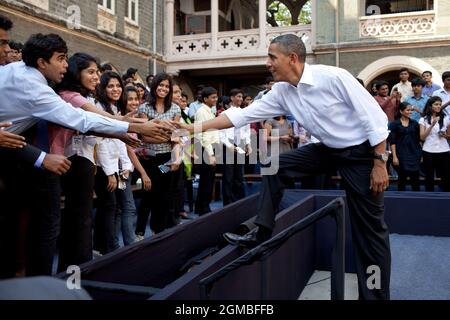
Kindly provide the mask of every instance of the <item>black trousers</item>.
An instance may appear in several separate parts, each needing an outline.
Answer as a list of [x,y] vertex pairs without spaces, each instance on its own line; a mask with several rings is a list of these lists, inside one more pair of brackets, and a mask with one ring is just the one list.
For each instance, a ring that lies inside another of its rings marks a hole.
[[119,248],[119,245],[116,240],[116,212],[117,204],[115,192],[110,192],[107,190],[108,182],[108,178],[101,167],[97,166],[97,170],[95,178],[95,192],[97,196],[97,207],[94,224],[93,248],[103,254],[111,252]]
[[441,180],[440,186],[443,191],[448,192],[450,191],[450,152],[436,153],[430,153],[423,150],[423,168],[425,175],[425,190],[430,192],[434,191],[434,187],[435,173]]
[[[57,240],[59,235],[61,214],[60,205],[60,178],[50,172],[35,168],[29,163],[23,162],[21,158],[16,158],[8,149],[0,148],[0,250],[2,257],[0,264],[0,278],[9,278],[14,276],[17,268],[17,259],[19,236],[27,237],[19,240],[26,242],[26,272],[27,276],[51,275],[54,256],[56,252]],[[29,212],[28,230],[26,236],[19,234],[19,214],[22,209]]]
[[144,192],[141,201],[140,206],[138,210],[138,214],[136,226],[136,234],[144,234],[150,211],[151,211],[150,222],[150,227],[153,232],[159,233],[168,228],[175,226],[178,222],[175,218],[175,210],[176,204],[174,200],[174,196],[175,180],[173,172],[163,173],[158,169],[158,166],[167,162],[171,159],[171,153],[162,153],[145,160],[141,160],[142,165],[152,181],[152,189],[148,192]]
[[57,242],[60,231],[61,209],[60,194],[61,196],[60,177],[52,173],[40,169],[30,168],[28,176],[32,185],[32,192],[28,200],[30,204],[29,226],[27,239],[26,268],[26,276],[48,275],[52,275],[52,269],[53,261],[56,251]]
[[174,212],[175,218],[179,218],[179,213],[184,211],[184,183],[185,185],[184,178],[185,173],[184,169],[184,165],[185,164],[181,163],[178,170],[173,173],[174,193],[174,199],[175,205]]
[[215,166],[208,165],[204,160],[200,166],[200,178],[195,206],[195,213],[202,215],[211,212],[210,205],[211,199],[212,201],[213,190],[215,179]]
[[0,279],[10,278],[15,276],[17,255],[19,236],[19,214],[22,207],[25,203],[29,202],[29,194],[28,190],[29,184],[24,181],[25,175],[22,168],[16,161],[10,157],[9,150],[4,150],[0,147],[0,250],[1,254],[0,271]]
[[95,174],[95,165],[86,158],[75,155],[69,158],[71,162],[71,167],[69,171],[61,177],[62,186],[65,197],[65,205],[62,212],[61,223],[61,230],[59,247],[58,272],[65,271],[69,265],[79,265],[92,259],[92,227],[93,223],[92,218],[93,198]]
[[408,177],[413,191],[420,191],[420,174],[419,170],[415,171],[410,171],[402,169],[400,166],[394,166],[394,169],[397,171],[398,175],[398,191],[405,191],[408,179]]
[[[231,153],[224,145],[222,155],[217,155],[217,157],[223,157],[224,164],[223,165],[222,190],[222,198],[224,206],[237,201],[245,197],[244,176],[245,156],[237,153]],[[241,146],[243,150],[246,146]]]
[[[262,187],[258,201],[256,224],[273,230],[275,222],[275,214],[282,197],[285,186],[284,179],[290,177],[302,177],[306,175],[314,175],[326,172],[330,170],[338,169],[342,177],[346,193],[352,231],[354,252],[355,251],[359,293],[359,299],[389,299],[389,293],[391,258],[388,229],[384,221],[384,194],[373,194],[369,188],[370,184],[370,177],[373,166],[373,149],[367,141],[360,145],[343,149],[331,149],[322,144],[310,144],[304,147],[281,154],[279,160],[279,169],[277,174],[263,176]],[[381,275],[381,289],[369,289],[366,284],[369,276],[373,273],[367,273],[368,266],[379,266]]]

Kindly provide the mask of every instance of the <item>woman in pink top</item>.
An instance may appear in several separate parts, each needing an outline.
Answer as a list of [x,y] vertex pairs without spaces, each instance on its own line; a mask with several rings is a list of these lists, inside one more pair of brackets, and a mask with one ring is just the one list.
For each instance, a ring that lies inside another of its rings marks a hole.
[[[92,136],[79,135],[76,131],[51,124],[49,128],[50,152],[67,156],[72,163],[70,170],[60,178],[65,198],[65,205],[61,220],[60,247],[58,271],[65,271],[68,265],[78,265],[92,259],[92,216],[94,181],[95,169],[94,150],[96,143],[96,138]],[[68,61],[68,69],[61,84],[57,87],[57,91],[64,100],[71,103],[73,107],[91,111],[96,110],[91,97],[99,81],[97,61],[92,56],[82,53],[75,53]]]

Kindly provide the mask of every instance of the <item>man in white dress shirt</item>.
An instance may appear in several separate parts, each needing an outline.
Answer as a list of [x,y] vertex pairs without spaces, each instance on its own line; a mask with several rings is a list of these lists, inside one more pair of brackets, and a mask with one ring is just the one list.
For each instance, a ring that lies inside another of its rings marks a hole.
[[[245,155],[249,155],[252,153],[250,137],[251,133],[249,124],[248,124],[238,128],[229,128],[220,131],[220,139],[224,147],[224,159],[222,185],[222,198],[224,206],[237,201],[245,197],[244,175]],[[243,102],[243,90],[235,88],[230,91],[229,95],[231,100],[229,109],[240,109]]]
[[[275,222],[275,215],[285,187],[283,177],[300,177],[324,172],[331,168],[338,169],[342,177],[346,192],[351,221],[354,250],[355,250],[360,299],[389,299],[390,265],[391,261],[388,229],[384,221],[384,191],[388,186],[386,140],[388,136],[387,117],[370,94],[365,90],[349,72],[339,68],[321,65],[310,65],[305,63],[306,49],[301,39],[294,35],[289,34],[280,36],[272,40],[268,52],[267,66],[276,82],[271,91],[245,109],[231,108],[215,119],[196,126],[184,126],[189,130],[197,130],[222,129],[233,126],[240,127],[248,123],[270,118],[284,114],[290,114],[307,130],[322,142],[305,146],[280,155],[278,174],[263,176],[262,186],[258,202],[256,223],[259,232],[241,236],[229,233],[223,235],[230,243],[248,246],[253,246],[270,238]],[[367,285],[368,276],[367,267],[376,265],[380,270],[380,288],[370,289]]]
[[410,74],[408,69],[406,68],[402,68],[399,74],[400,82],[394,85],[391,91],[391,97],[394,91],[397,91],[400,95],[400,102],[404,102],[406,98],[413,95],[412,85],[409,79]]
[[445,71],[442,75],[442,79],[444,86],[444,87],[434,91],[432,95],[440,97],[442,100],[442,109],[450,118],[450,108],[448,107],[450,104],[450,71]]

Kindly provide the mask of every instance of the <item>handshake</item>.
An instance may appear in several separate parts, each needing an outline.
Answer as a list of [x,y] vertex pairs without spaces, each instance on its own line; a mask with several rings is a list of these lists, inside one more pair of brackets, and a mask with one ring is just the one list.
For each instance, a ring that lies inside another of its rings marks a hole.
[[[148,143],[157,143],[170,142],[172,137],[172,133],[177,129],[174,124],[168,121],[153,119],[142,124],[140,128],[137,130],[135,132],[141,135],[143,140]],[[131,126],[134,124],[130,124],[130,128]]]

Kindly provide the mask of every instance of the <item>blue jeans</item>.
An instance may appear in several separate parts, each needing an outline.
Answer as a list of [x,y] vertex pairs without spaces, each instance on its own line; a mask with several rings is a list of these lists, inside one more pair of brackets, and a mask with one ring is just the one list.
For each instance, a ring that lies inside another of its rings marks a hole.
[[116,243],[119,244],[119,237],[120,231],[122,234],[124,245],[128,245],[135,242],[135,226],[137,217],[135,204],[133,194],[131,188],[131,176],[126,182],[126,189],[122,190],[118,189],[116,191],[116,199],[117,203],[116,212]]

